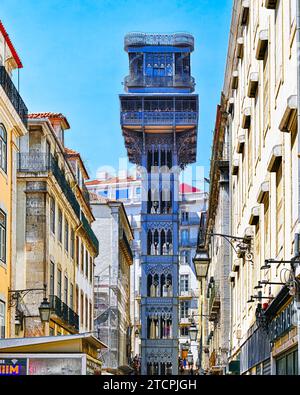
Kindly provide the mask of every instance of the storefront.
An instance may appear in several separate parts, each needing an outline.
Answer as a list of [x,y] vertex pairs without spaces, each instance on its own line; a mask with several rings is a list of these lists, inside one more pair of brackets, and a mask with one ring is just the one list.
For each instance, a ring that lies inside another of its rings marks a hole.
[[298,355],[297,340],[296,313],[294,309],[293,300],[290,300],[287,305],[285,305],[272,321],[269,328],[270,340],[273,345],[272,352],[272,356],[274,360],[274,374],[279,375],[298,375]]
[[101,368],[102,364],[98,357],[100,350],[107,347],[92,335],[80,334],[79,335],[59,336],[28,338],[4,339],[0,341],[0,375],[97,375],[101,374]]
[[273,375],[298,375],[298,360],[297,327],[297,315],[295,310],[293,297],[290,295],[288,287],[284,286],[265,312],[268,324],[267,328],[268,332],[269,340],[272,346],[271,358]]
[[258,327],[256,323],[248,332],[248,337],[245,343],[241,347],[239,358],[240,360],[240,374],[245,375],[271,375],[271,365],[270,361],[271,347],[267,332],[261,327]]

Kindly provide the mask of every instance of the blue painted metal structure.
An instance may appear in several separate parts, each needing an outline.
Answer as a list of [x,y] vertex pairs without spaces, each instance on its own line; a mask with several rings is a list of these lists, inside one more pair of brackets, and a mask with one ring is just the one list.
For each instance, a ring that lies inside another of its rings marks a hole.
[[142,207],[142,229],[141,246],[142,250],[141,313],[141,342],[142,374],[178,374],[178,268],[179,262],[178,251],[179,227],[178,204],[179,195],[178,180],[180,170],[196,160],[196,153],[198,114],[198,95],[193,94],[195,83],[191,76],[190,55],[194,48],[194,38],[187,33],[160,34],[130,33],[126,35],[124,48],[128,52],[130,75],[125,78],[125,94],[120,95],[121,113],[120,121],[129,159],[133,163],[140,165],[143,176]]

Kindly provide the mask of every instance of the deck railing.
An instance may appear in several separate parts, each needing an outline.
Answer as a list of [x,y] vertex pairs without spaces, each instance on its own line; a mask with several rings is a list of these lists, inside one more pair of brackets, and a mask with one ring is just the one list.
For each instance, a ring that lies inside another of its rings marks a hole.
[[6,70],[4,66],[0,66],[0,84],[4,90],[9,99],[19,116],[25,127],[27,128],[28,122],[28,109],[13,82],[10,76]]

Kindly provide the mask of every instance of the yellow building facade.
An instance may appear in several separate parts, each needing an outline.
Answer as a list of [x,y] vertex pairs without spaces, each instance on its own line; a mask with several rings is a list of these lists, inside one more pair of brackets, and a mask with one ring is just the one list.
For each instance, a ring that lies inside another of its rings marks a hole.
[[10,325],[9,292],[11,288],[11,282],[12,266],[15,261],[16,255],[16,206],[17,202],[16,197],[16,159],[19,148],[19,138],[27,133],[27,108],[12,81],[12,74],[15,69],[22,68],[22,64],[15,50],[1,21],[0,22],[0,338],[11,337]]

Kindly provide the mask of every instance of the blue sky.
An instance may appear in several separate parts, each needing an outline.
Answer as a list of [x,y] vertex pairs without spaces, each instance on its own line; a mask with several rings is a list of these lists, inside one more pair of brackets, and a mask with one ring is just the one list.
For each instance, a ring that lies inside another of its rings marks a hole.
[[80,152],[85,162],[91,178],[95,178],[98,167],[106,165],[117,168],[120,156],[125,158],[126,154],[119,124],[119,105],[118,94],[123,92],[122,80],[128,73],[128,64],[127,55],[123,49],[123,39],[126,32],[135,31],[167,33],[186,30],[195,36],[195,51],[192,56],[192,74],[196,80],[196,92],[200,97],[200,116],[197,164],[205,167],[205,173],[208,174],[211,151],[212,133],[215,121],[216,107],[219,101],[223,82],[231,14],[232,0],[141,0],[1,0],[0,17],[10,36],[25,67],[21,71],[20,88],[22,96],[31,112],[55,111],[65,114],[72,128],[66,134],[66,145]]

